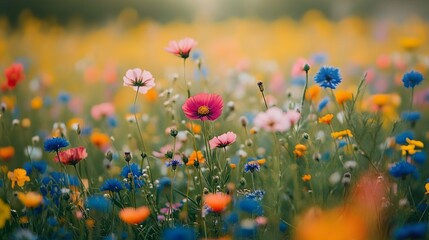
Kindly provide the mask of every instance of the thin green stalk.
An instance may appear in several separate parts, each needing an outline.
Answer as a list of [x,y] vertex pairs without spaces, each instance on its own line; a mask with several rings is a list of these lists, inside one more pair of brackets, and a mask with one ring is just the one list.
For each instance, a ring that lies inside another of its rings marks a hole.
[[189,99],[191,95],[191,94],[189,86],[186,80],[186,59],[185,57],[183,62],[184,74],[184,79],[185,87],[187,90],[187,95]]

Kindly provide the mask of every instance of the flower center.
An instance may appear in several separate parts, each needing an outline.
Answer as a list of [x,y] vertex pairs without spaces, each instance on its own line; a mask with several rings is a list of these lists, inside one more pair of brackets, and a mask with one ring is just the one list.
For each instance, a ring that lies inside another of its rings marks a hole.
[[197,108],[199,109],[197,111],[199,115],[204,116],[208,115],[210,112],[209,107],[204,105]]

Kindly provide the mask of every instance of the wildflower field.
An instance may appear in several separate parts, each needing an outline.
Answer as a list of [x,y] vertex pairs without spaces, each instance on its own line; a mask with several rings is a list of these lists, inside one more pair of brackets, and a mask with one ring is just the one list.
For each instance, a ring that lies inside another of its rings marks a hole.
[[429,239],[429,170],[427,161],[429,133],[429,86],[429,23],[415,17],[399,23],[351,17],[336,21],[329,20],[317,11],[310,11],[298,20],[283,18],[277,20],[237,19],[205,23],[135,21],[133,12],[125,11],[117,19],[102,26],[61,25],[34,17],[28,12],[22,12],[17,28],[0,18],[0,239],[287,239],[304,240]]

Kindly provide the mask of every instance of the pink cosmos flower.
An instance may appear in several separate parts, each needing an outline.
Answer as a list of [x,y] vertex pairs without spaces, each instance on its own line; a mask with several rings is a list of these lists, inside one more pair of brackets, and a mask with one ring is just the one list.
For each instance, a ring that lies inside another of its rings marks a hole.
[[292,126],[296,124],[299,120],[301,118],[301,114],[297,111],[290,110],[292,111],[287,111],[285,114],[287,118],[288,118],[291,125]]
[[185,38],[181,40],[177,42],[178,41],[170,41],[168,45],[165,49],[166,51],[171,53],[175,55],[184,59],[188,58],[189,56],[189,54],[193,47],[194,47],[198,44],[197,43],[194,39],[190,38]]
[[81,160],[85,159],[88,155],[85,148],[83,147],[79,147],[75,148],[72,148],[58,153],[60,158],[59,160],[57,155],[54,159],[57,162],[61,162],[62,164],[69,165],[75,165],[81,161]]
[[235,133],[231,132],[227,132],[219,136],[216,136],[209,141],[210,147],[211,149],[218,148],[223,148],[235,142],[237,137]]
[[[166,145],[161,147],[159,151],[160,152],[154,151],[153,150],[152,155],[155,157],[162,159],[166,159],[166,153],[170,151],[173,151],[173,146],[172,144],[168,144]],[[178,152],[182,146],[183,144],[179,141],[177,141],[175,146],[175,150],[176,152],[174,154],[173,159],[181,160],[182,158],[180,154]]]
[[128,70],[123,78],[124,84],[122,85],[133,87],[134,90],[139,92],[140,93],[145,94],[150,89],[155,86],[155,80],[150,72],[145,70],[142,71],[140,68],[133,68],[135,69],[130,69]]
[[100,120],[101,118],[114,115],[115,111],[115,108],[113,104],[109,102],[105,102],[107,103],[103,103],[96,105],[94,105],[91,109],[91,116],[96,120]]
[[272,132],[278,131],[281,132],[288,130],[291,126],[291,122],[289,118],[280,108],[276,107],[271,107],[273,108],[269,108],[266,112],[261,112],[257,114],[254,120],[254,123],[256,127],[261,128],[267,131]]
[[222,113],[223,105],[223,101],[221,95],[213,94],[201,93],[187,99],[183,105],[182,109],[186,117],[192,120],[197,120],[199,119],[203,121],[209,120],[213,121],[220,117]]

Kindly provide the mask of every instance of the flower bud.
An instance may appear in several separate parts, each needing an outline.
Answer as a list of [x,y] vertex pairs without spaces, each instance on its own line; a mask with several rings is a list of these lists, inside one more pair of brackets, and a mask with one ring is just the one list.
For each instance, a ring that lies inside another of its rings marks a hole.
[[176,129],[172,129],[170,130],[170,134],[172,137],[176,137],[178,135],[178,131]]
[[264,90],[263,82],[259,81],[257,84],[259,88],[259,89],[262,93]]
[[125,152],[124,155],[124,160],[127,162],[131,161],[132,157],[131,152]]
[[310,70],[310,66],[307,64],[306,63],[303,67],[303,69],[306,73],[307,72]]

